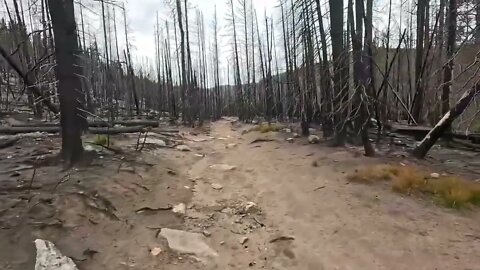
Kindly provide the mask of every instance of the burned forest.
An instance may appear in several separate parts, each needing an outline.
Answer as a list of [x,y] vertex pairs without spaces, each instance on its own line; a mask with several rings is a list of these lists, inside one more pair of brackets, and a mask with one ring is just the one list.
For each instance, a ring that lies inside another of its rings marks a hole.
[[70,270],[91,269],[476,269],[480,252],[480,103],[480,1],[472,0],[11,0],[0,2],[0,240],[0,269]]

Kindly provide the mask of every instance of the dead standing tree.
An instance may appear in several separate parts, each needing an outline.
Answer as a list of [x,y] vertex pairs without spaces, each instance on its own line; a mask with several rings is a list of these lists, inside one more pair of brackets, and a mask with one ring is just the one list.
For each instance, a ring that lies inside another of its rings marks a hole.
[[77,74],[82,74],[82,69],[77,63],[77,57],[79,53],[73,0],[65,0],[61,1],[55,0],[48,0],[54,35],[56,62],[56,74],[58,81],[58,87],[60,106],[62,138],[62,157],[70,165],[76,163],[82,158],[83,148],[81,136],[87,125],[82,109],[84,96],[82,90],[81,81]]

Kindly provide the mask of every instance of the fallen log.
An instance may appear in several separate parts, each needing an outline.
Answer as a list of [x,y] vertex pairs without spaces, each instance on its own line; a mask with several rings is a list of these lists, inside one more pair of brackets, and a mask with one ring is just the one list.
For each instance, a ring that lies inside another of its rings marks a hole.
[[145,126],[133,126],[129,127],[117,127],[113,128],[103,127],[96,128],[94,127],[90,127],[88,128],[88,132],[93,134],[112,135],[126,133],[130,133],[145,132],[146,128]]
[[[60,132],[60,127],[55,126],[51,127],[35,126],[30,127],[0,127],[0,134],[6,134],[11,135],[28,133],[41,132],[46,133],[55,134]],[[117,127],[113,128],[105,127],[92,127],[88,129],[88,132],[93,134],[112,135],[125,133],[129,133],[144,132],[145,130],[145,126],[134,126],[130,127]]]
[[6,134],[11,135],[27,133],[39,132],[50,133],[59,133],[60,131],[60,127],[40,127],[36,126],[38,127],[0,127],[0,134]]
[[20,138],[11,138],[13,139],[0,140],[0,149],[2,149],[10,147],[14,145],[19,139]]
[[[159,123],[158,121],[148,120],[140,120],[138,121],[134,120],[131,120],[127,121],[117,121],[113,122],[113,124],[108,122],[102,121],[89,121],[88,124],[89,127],[112,127],[116,125],[119,125],[129,127],[139,126],[154,127],[159,127]],[[12,127],[59,127],[61,123],[55,122],[30,122],[32,123],[13,124]]]
[[[119,125],[129,127],[138,126],[155,127],[159,127],[159,122],[154,120],[122,120],[120,121],[115,121],[114,120],[113,125]],[[104,121],[89,121],[88,123],[89,127],[104,127],[113,126],[109,123]]]

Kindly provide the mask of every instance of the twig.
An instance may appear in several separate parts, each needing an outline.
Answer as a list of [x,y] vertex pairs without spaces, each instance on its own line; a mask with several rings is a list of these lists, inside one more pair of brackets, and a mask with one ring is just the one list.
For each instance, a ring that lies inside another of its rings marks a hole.
[[254,221],[260,225],[261,227],[265,227],[266,225],[258,220],[256,217],[252,217]]
[[138,209],[134,212],[138,214],[145,212],[149,212],[164,211],[172,210],[174,208],[170,205],[166,207],[155,208],[147,207],[143,207],[139,209]]
[[64,183],[68,181],[70,178],[70,173],[68,173],[68,174],[62,177],[57,183],[53,189],[54,190],[56,190],[59,185]]
[[28,190],[28,193],[29,195],[32,187],[36,172],[36,168],[35,167],[30,181],[30,182]]
[[269,241],[270,243],[274,243],[278,241],[284,241],[295,240],[295,237],[291,236],[281,236],[277,237]]
[[317,191],[321,189],[323,189],[327,186],[321,186],[316,188],[312,191]]
[[145,144],[148,134],[149,130],[147,130],[145,134],[145,135],[141,148],[137,151],[141,152],[144,148]]

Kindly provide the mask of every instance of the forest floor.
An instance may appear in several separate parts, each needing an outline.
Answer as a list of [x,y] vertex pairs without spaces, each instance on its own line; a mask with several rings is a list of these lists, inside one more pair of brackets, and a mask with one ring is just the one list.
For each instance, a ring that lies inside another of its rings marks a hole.
[[[0,150],[0,269],[34,269],[35,259],[34,239],[52,240],[62,253],[72,258],[80,270],[163,269],[300,269],[479,269],[480,245],[480,212],[475,210],[459,210],[444,208],[426,198],[410,197],[395,193],[383,185],[367,185],[351,183],[345,177],[359,166],[387,162],[409,162],[407,156],[368,158],[362,156],[361,147],[336,148],[309,144],[306,138],[298,138],[292,143],[285,141],[288,135],[283,133],[241,133],[250,126],[236,123],[233,119],[226,118],[201,129],[180,128],[183,142],[191,151],[182,151],[174,147],[156,146],[154,137],[150,137],[142,152],[134,152],[138,135],[113,136],[112,140],[124,153],[99,152],[88,166],[67,170],[49,160],[49,156],[57,154],[60,145],[58,136],[47,136],[21,139],[16,146]],[[440,164],[420,164],[432,169],[445,170]]]

